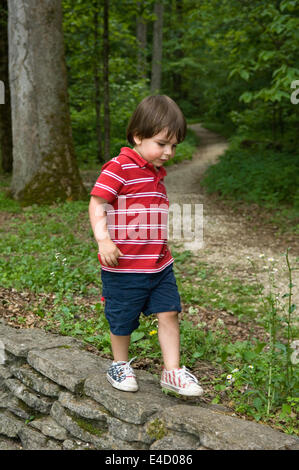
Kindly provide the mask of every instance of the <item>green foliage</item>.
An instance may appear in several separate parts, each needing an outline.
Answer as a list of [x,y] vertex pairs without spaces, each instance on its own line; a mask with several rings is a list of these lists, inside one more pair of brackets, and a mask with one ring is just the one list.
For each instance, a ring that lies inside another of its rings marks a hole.
[[224,196],[231,196],[237,199],[242,199],[248,202],[261,204],[275,207],[281,204],[289,204],[299,208],[299,160],[296,156],[285,153],[280,153],[258,148],[253,152],[240,148],[236,149],[231,149],[221,156],[217,164],[209,167],[201,183],[206,187],[209,192],[217,191]]

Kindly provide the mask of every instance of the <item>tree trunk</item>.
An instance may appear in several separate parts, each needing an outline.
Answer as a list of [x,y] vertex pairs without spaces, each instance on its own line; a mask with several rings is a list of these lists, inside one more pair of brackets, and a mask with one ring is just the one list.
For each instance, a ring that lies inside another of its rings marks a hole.
[[154,8],[154,12],[157,18],[154,24],[153,44],[152,61],[151,89],[151,92],[154,93],[160,92],[161,86],[162,64],[162,49],[163,27],[163,1],[156,1]]
[[95,0],[94,3],[94,73],[95,95],[95,99],[96,121],[96,129],[97,151],[97,161],[101,163],[103,159],[102,148],[102,141],[101,118],[101,108],[100,91],[99,64],[98,56],[99,50],[98,44],[99,36],[99,25],[98,21],[99,11],[99,1]]
[[[176,0],[175,7],[175,14],[176,34],[176,42],[177,46],[174,55],[178,62],[185,57],[184,56],[182,46],[183,32],[184,24],[185,26],[184,19],[184,11],[183,4],[182,0]],[[174,90],[174,95],[175,99],[182,98],[182,76],[181,71],[174,68],[173,76]]]
[[147,75],[146,49],[147,43],[147,26],[145,18],[143,16],[143,10],[144,8],[143,1],[139,1],[137,5],[138,9],[136,21],[136,28],[137,48],[138,46],[137,55],[137,73],[138,77],[142,79],[146,79]]
[[3,91],[4,103],[0,101],[0,149],[2,169],[4,172],[11,173],[13,164],[12,145],[11,113],[10,93],[9,86],[8,55],[8,44],[7,21],[7,15],[8,11],[7,0],[0,0],[0,79],[3,83],[4,90]]
[[106,161],[110,159],[110,124],[109,93],[109,0],[104,0],[104,20],[103,43],[103,55],[104,65],[103,69],[104,81],[104,157]]
[[9,69],[11,92],[13,143],[13,175],[11,189],[12,196],[20,201],[25,205],[35,203],[49,203],[59,200],[73,200],[85,198],[87,194],[80,177],[75,157],[72,137],[67,88],[67,81],[62,24],[61,0],[50,0],[46,2],[38,0],[9,0]]

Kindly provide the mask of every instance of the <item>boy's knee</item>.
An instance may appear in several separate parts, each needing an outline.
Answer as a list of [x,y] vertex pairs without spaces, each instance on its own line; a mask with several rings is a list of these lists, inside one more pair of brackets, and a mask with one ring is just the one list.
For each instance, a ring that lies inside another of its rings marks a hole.
[[158,323],[162,323],[177,319],[178,315],[178,311],[170,311],[166,312],[163,312],[157,313]]

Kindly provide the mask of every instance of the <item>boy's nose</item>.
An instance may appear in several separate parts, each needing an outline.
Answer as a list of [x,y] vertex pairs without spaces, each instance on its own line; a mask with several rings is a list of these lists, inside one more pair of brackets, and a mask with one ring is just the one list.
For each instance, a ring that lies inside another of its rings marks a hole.
[[164,155],[167,156],[171,156],[172,152],[172,151],[171,147],[165,147],[164,151]]

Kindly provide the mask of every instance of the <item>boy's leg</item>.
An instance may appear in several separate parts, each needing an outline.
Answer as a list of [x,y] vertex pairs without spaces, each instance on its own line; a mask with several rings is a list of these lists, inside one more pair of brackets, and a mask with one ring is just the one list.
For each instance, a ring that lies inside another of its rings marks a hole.
[[115,362],[119,361],[123,361],[128,362],[128,352],[130,341],[130,335],[126,336],[122,336],[114,335],[111,331],[110,333],[111,343],[113,356]]
[[171,311],[167,312],[157,313],[158,323],[158,336],[161,348],[165,369],[168,370],[176,369],[180,367],[180,337],[178,315],[178,311]]
[[136,379],[135,373],[130,365],[131,361],[128,363],[128,352],[130,340],[130,335],[124,336],[115,335],[110,331],[111,342],[114,361],[109,368],[106,375],[108,380],[113,387],[123,391],[132,392],[136,392],[138,389],[138,385]]
[[178,312],[174,311],[170,311],[157,314],[158,320],[158,335],[164,362],[164,369],[161,376],[161,386],[168,389],[176,392],[182,395],[191,396],[199,396],[203,394],[203,390],[199,384],[197,379],[184,366],[180,369],[180,340],[179,329]]

